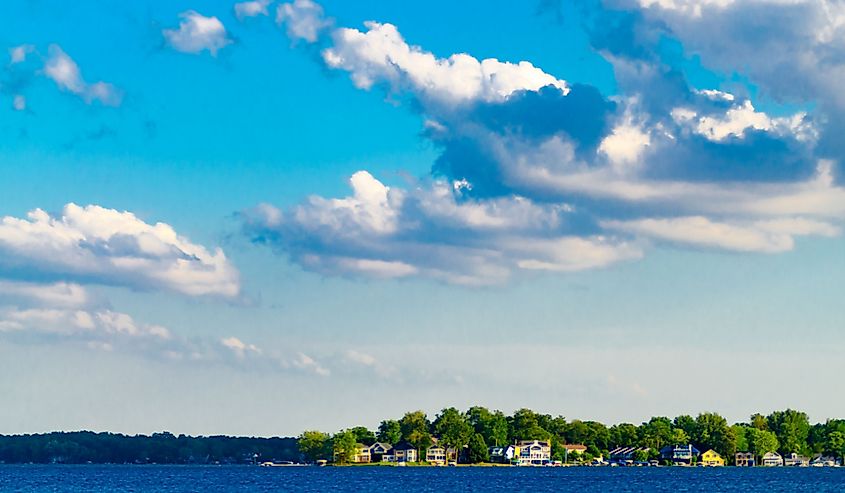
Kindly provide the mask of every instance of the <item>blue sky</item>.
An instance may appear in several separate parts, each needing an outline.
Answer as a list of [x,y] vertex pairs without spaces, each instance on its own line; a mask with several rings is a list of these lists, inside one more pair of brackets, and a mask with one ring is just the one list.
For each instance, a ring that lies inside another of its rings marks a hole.
[[175,1],[119,3],[36,1],[5,1],[0,21],[0,294],[0,434],[78,429],[205,434],[293,435],[308,427],[329,431],[397,416],[408,410],[483,405],[509,412],[520,407],[577,418],[638,422],[652,416],[716,410],[735,420],[784,406],[799,407],[818,420],[845,414],[845,399],[830,390],[830,376],[843,372],[841,282],[845,274],[842,232],[845,204],[841,167],[845,100],[840,93],[845,10],[835,2],[649,0],[506,2]]

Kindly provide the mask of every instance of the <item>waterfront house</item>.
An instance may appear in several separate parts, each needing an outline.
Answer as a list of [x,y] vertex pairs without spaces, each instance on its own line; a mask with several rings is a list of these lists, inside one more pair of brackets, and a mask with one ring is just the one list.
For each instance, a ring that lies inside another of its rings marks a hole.
[[784,462],[784,466],[791,467],[807,467],[811,464],[809,458],[805,457],[793,452],[785,457],[783,458]]
[[548,441],[533,440],[531,441],[521,441],[518,446],[516,451],[517,459],[517,464],[521,466],[539,466],[548,464],[551,460],[551,447]]
[[516,455],[516,448],[513,444],[505,447],[495,446],[497,447],[489,447],[489,453],[490,461],[494,463],[509,463],[513,462]]
[[707,466],[711,466],[716,467],[725,465],[725,461],[720,454],[711,449],[704,452],[701,456],[701,463]]
[[372,462],[393,461],[388,459],[388,457],[392,457],[392,445],[385,443],[379,442],[375,442],[370,448],[370,457]]
[[783,459],[777,452],[768,452],[763,455],[762,461],[762,465],[766,467],[777,467],[785,465]]
[[815,467],[834,467],[838,465],[837,460],[833,457],[828,457],[819,455],[810,461],[810,466]]
[[393,453],[393,461],[398,463],[411,462],[418,462],[419,460],[417,449],[408,442],[401,442],[394,446],[392,451]]
[[676,464],[691,464],[693,460],[699,456],[700,452],[693,445],[690,444],[686,445],[672,445],[664,447],[660,450],[661,459]]
[[756,462],[753,454],[749,452],[739,452],[735,454],[735,465],[738,467],[754,467],[756,464]]
[[568,455],[576,454],[580,455],[587,451],[587,446],[580,444],[564,444],[563,447]]
[[444,465],[449,462],[457,460],[457,454],[455,448],[447,448],[439,444],[437,439],[433,438],[433,444],[426,450],[425,459],[427,462],[439,465]]
[[609,452],[609,462],[617,464],[632,464],[636,459],[637,452],[643,452],[648,453],[650,449],[646,447],[638,447],[629,446],[625,447],[617,447]]
[[356,446],[356,451],[354,456],[352,462],[357,463],[371,463],[371,447],[363,444],[358,443]]

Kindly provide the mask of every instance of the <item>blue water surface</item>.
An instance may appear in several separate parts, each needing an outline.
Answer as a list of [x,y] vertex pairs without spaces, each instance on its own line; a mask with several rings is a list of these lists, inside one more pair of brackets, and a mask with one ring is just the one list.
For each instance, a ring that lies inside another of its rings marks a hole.
[[801,468],[754,469],[724,468],[417,468],[375,467],[322,468],[310,467],[261,468],[253,466],[57,465],[0,465],[0,491],[73,492],[119,491],[124,492],[201,492],[205,491],[264,492],[324,492],[331,491],[381,493],[438,492],[545,492],[550,491],[599,492],[745,492],[754,491],[777,492],[845,492],[845,469]]

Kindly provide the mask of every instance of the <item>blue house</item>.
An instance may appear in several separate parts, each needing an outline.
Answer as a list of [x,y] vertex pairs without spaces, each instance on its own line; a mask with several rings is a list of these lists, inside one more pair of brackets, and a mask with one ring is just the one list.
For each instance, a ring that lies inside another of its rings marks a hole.
[[691,464],[694,458],[696,458],[700,455],[700,451],[696,449],[693,445],[690,444],[686,445],[679,445],[667,446],[661,449],[660,452],[661,458],[674,464]]

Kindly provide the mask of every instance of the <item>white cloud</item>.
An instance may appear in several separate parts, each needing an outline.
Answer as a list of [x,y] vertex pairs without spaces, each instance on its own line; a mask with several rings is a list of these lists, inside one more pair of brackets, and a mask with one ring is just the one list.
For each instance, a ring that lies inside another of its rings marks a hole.
[[303,353],[298,353],[296,357],[285,365],[301,371],[323,377],[331,376],[331,371],[323,366],[311,357]]
[[778,253],[794,249],[794,236],[807,235],[834,236],[840,233],[839,228],[827,223],[801,218],[790,218],[744,223],[715,222],[705,217],[696,216],[661,219],[645,219],[629,221],[606,221],[603,226],[610,229],[614,229],[676,243],[744,252]]
[[61,282],[49,284],[44,284],[16,281],[5,281],[0,278],[0,303],[11,304],[28,304],[35,302],[42,306],[65,308],[80,308],[89,305],[92,301],[87,291],[79,284]]
[[254,0],[250,1],[240,2],[234,5],[235,16],[240,20],[244,20],[246,18],[260,16],[265,16],[269,15],[268,8],[272,0]]
[[192,10],[179,14],[181,20],[178,29],[164,29],[162,33],[170,45],[175,49],[182,52],[195,54],[207,50],[212,56],[216,56],[219,50],[232,43],[222,22],[216,16],[206,17]]
[[26,98],[22,95],[15,95],[13,98],[13,109],[17,111],[23,111],[27,109],[27,103]]
[[736,105],[727,110],[723,116],[698,116],[694,110],[683,108],[677,108],[672,111],[672,116],[676,123],[687,126],[697,133],[712,141],[721,141],[730,137],[743,138],[748,130],[757,130],[776,133],[787,136],[792,136],[799,140],[815,140],[817,133],[811,124],[807,122],[805,113],[798,113],[790,117],[771,118],[765,113],[756,111],[751,102],[747,100],[740,105]]
[[248,353],[261,354],[262,351],[256,346],[252,344],[248,344],[235,337],[222,338],[220,343],[225,347],[232,351],[237,357],[243,359]]
[[548,74],[525,61],[514,64],[490,58],[480,61],[468,54],[456,54],[446,59],[438,58],[418,47],[408,45],[394,25],[374,22],[366,22],[367,32],[346,28],[337,29],[333,34],[333,45],[323,52],[323,58],[330,67],[349,71],[357,88],[368,89],[377,83],[386,83],[398,87],[407,87],[420,97],[442,103],[451,104],[478,101],[502,101],[515,92],[523,90],[535,91],[546,86],[555,86],[565,93],[569,90],[566,82]]
[[9,50],[10,61],[9,64],[12,65],[25,62],[29,54],[33,53],[35,49],[34,45],[27,44],[11,47]]
[[87,103],[98,101],[105,106],[119,106],[123,95],[112,84],[101,82],[90,84],[85,81],[77,64],[56,44],[49,46],[48,56],[45,62],[43,71],[46,76],[53,80],[60,89],[79,96]]
[[605,266],[618,262],[638,258],[642,254],[637,246],[608,237],[590,236],[583,238],[558,231],[572,211],[561,204],[540,205],[522,197],[511,197],[486,200],[460,200],[448,183],[438,182],[411,190],[389,189],[370,175],[359,172],[355,176],[367,179],[352,180],[354,196],[341,199],[310,198],[308,202],[286,212],[266,207],[245,213],[247,233],[292,254],[292,258],[306,268],[325,273],[380,278],[421,276],[452,284],[471,285],[502,284],[515,272],[544,270],[568,272]]
[[170,226],[163,223],[147,224],[129,212],[121,212],[96,206],[82,207],[69,203],[59,216],[53,216],[39,209],[31,211],[25,220],[8,216],[0,218],[0,270],[13,268],[65,280],[83,280],[143,289],[162,289],[193,296],[218,296],[232,298],[239,294],[238,272],[228,261],[222,250],[217,249],[213,253],[181,236]]
[[[845,219],[845,189],[833,177],[839,162],[820,159],[825,118],[803,112],[776,117],[756,109],[750,100],[716,89],[698,90],[665,74],[671,67],[610,53],[623,94],[609,99],[594,88],[570,85],[528,62],[513,64],[494,59],[480,60],[462,52],[442,59],[421,47],[410,45],[391,23],[366,22],[366,29],[336,28],[323,38],[320,32],[329,25],[317,3],[301,0],[278,10],[292,38],[324,42],[323,61],[331,68],[347,71],[356,87],[367,90],[377,85],[416,99],[426,135],[441,152],[429,180],[404,188],[388,187],[363,170],[351,178],[352,195],[341,198],[311,197],[304,203],[284,211],[265,204],[245,214],[246,231],[257,241],[267,242],[303,267],[325,274],[390,279],[420,277],[461,285],[502,284],[517,274],[532,271],[568,272],[596,268],[640,258],[652,240],[687,246],[754,252],[782,252],[794,248],[796,236],[837,236]],[[688,20],[676,24],[684,27],[710,16],[724,23],[735,22],[721,15],[741,5],[742,1],[630,0],[654,17],[667,10]],[[819,36],[837,40],[845,30],[845,14],[841,23]],[[790,1],[749,0],[756,5],[786,6]],[[718,22],[706,23],[717,34],[721,32]],[[735,16],[736,23],[746,26],[745,17]],[[607,8],[625,7],[626,0]],[[539,91],[550,85],[559,90]]]
[[280,4],[277,9],[276,20],[278,24],[285,24],[288,36],[294,40],[304,40],[310,43],[316,42],[322,31],[331,25],[331,21],[327,20],[324,16],[323,8],[318,4],[310,0],[296,0],[292,2]]
[[0,332],[26,332],[30,334],[97,341],[98,340],[113,340],[117,338],[132,339],[144,339],[161,342],[168,341],[172,338],[170,331],[161,326],[140,324],[127,314],[115,312],[107,309],[94,311],[50,308],[37,308],[19,309],[12,307],[0,307]]

